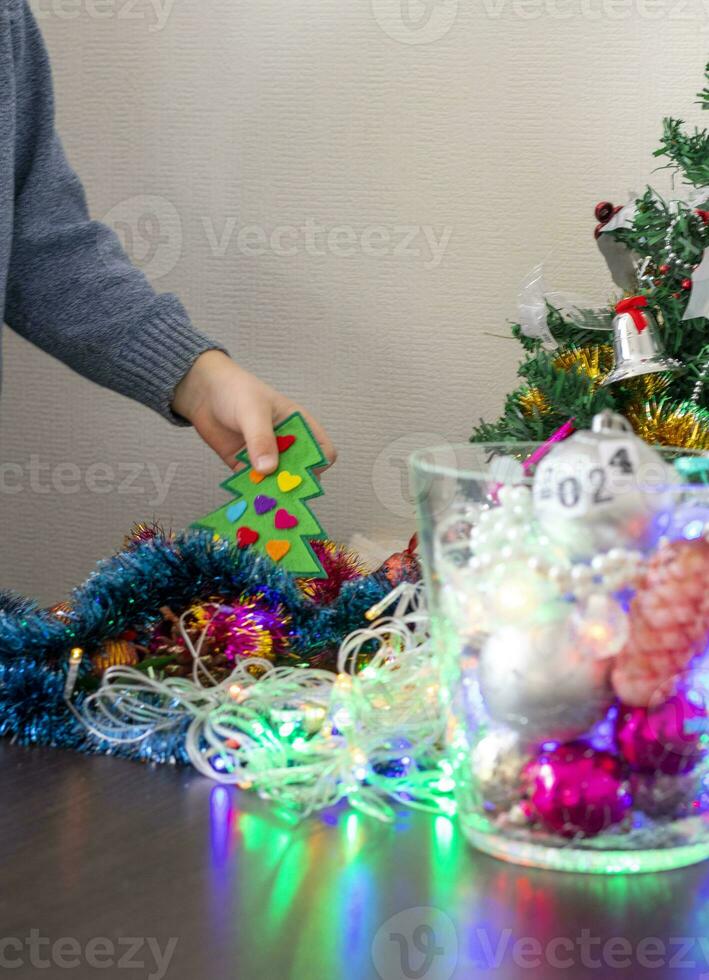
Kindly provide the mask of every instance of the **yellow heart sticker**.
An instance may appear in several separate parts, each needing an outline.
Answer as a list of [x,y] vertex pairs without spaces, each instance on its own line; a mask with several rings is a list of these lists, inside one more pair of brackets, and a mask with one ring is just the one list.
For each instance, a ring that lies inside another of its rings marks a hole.
[[291,545],[288,541],[282,540],[272,540],[267,542],[265,547],[268,554],[274,562],[280,561],[290,551]]
[[278,476],[277,481],[279,489],[284,493],[288,493],[298,487],[303,482],[303,478],[286,471],[282,471]]

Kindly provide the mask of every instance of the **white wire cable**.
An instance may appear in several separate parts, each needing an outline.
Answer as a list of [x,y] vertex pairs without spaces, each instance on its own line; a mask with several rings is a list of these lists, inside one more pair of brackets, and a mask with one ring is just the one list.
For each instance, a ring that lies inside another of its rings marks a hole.
[[[354,805],[381,818],[391,820],[393,813],[384,801],[386,796],[430,808],[431,785],[440,774],[435,765],[443,735],[443,719],[438,699],[439,677],[432,654],[422,586],[400,586],[370,612],[375,615],[393,606],[393,614],[351,634],[342,643],[337,660],[338,674],[315,668],[277,667],[256,657],[242,660],[225,680],[218,682],[206,667],[201,654],[208,626],[194,642],[186,627],[184,613],[179,622],[182,639],[193,660],[191,678],[159,679],[129,667],[111,667],[105,672],[100,689],[87,697],[76,714],[94,737],[117,744],[139,742],[156,733],[186,725],[185,749],[195,769],[217,782],[255,789],[261,796],[289,805],[304,815],[348,797]],[[398,759],[408,774],[388,776],[387,768]]]

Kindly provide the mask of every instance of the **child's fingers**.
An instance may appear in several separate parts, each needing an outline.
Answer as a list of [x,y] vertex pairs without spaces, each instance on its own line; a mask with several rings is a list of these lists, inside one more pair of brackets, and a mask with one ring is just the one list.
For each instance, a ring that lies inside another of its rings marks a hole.
[[274,434],[271,407],[268,402],[258,400],[249,406],[240,419],[241,427],[252,466],[260,473],[268,474],[274,471],[278,465],[279,457],[276,439]]

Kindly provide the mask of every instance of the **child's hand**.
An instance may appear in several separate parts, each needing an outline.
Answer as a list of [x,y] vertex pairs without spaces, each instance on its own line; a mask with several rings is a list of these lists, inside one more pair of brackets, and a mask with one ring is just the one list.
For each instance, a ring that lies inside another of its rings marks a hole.
[[203,440],[231,467],[235,466],[235,455],[246,447],[253,467],[261,473],[271,473],[277,468],[279,456],[273,427],[297,410],[304,415],[330,464],[336,460],[336,451],[324,429],[301,407],[240,367],[224,353],[214,350],[202,354],[176,389],[172,405],[175,412],[190,421]]

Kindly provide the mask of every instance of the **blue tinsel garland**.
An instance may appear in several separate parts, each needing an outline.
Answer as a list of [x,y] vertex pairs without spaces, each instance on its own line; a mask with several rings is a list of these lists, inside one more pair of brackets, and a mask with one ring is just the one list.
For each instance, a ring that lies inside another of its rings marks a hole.
[[[291,617],[289,636],[292,650],[304,658],[329,647],[337,647],[348,633],[364,624],[364,613],[388,593],[392,585],[378,573],[346,583],[333,605],[318,607],[306,598],[290,576],[266,558],[213,539],[210,532],[186,532],[171,538],[158,537],[141,543],[101,563],[87,582],[73,593],[70,617],[60,619],[28,600],[0,592],[0,736],[9,736],[18,743],[60,746],[83,751],[116,754],[149,761],[187,763],[183,747],[183,731],[159,733],[135,745],[121,746],[102,744],[90,737],[68,708],[63,698],[70,648],[77,646],[89,651],[128,628],[140,627],[155,621],[162,606],[183,609],[193,602],[219,595],[261,594],[267,603],[282,607]],[[79,676],[89,676],[92,666],[85,657]],[[78,708],[82,694],[74,696]]]

